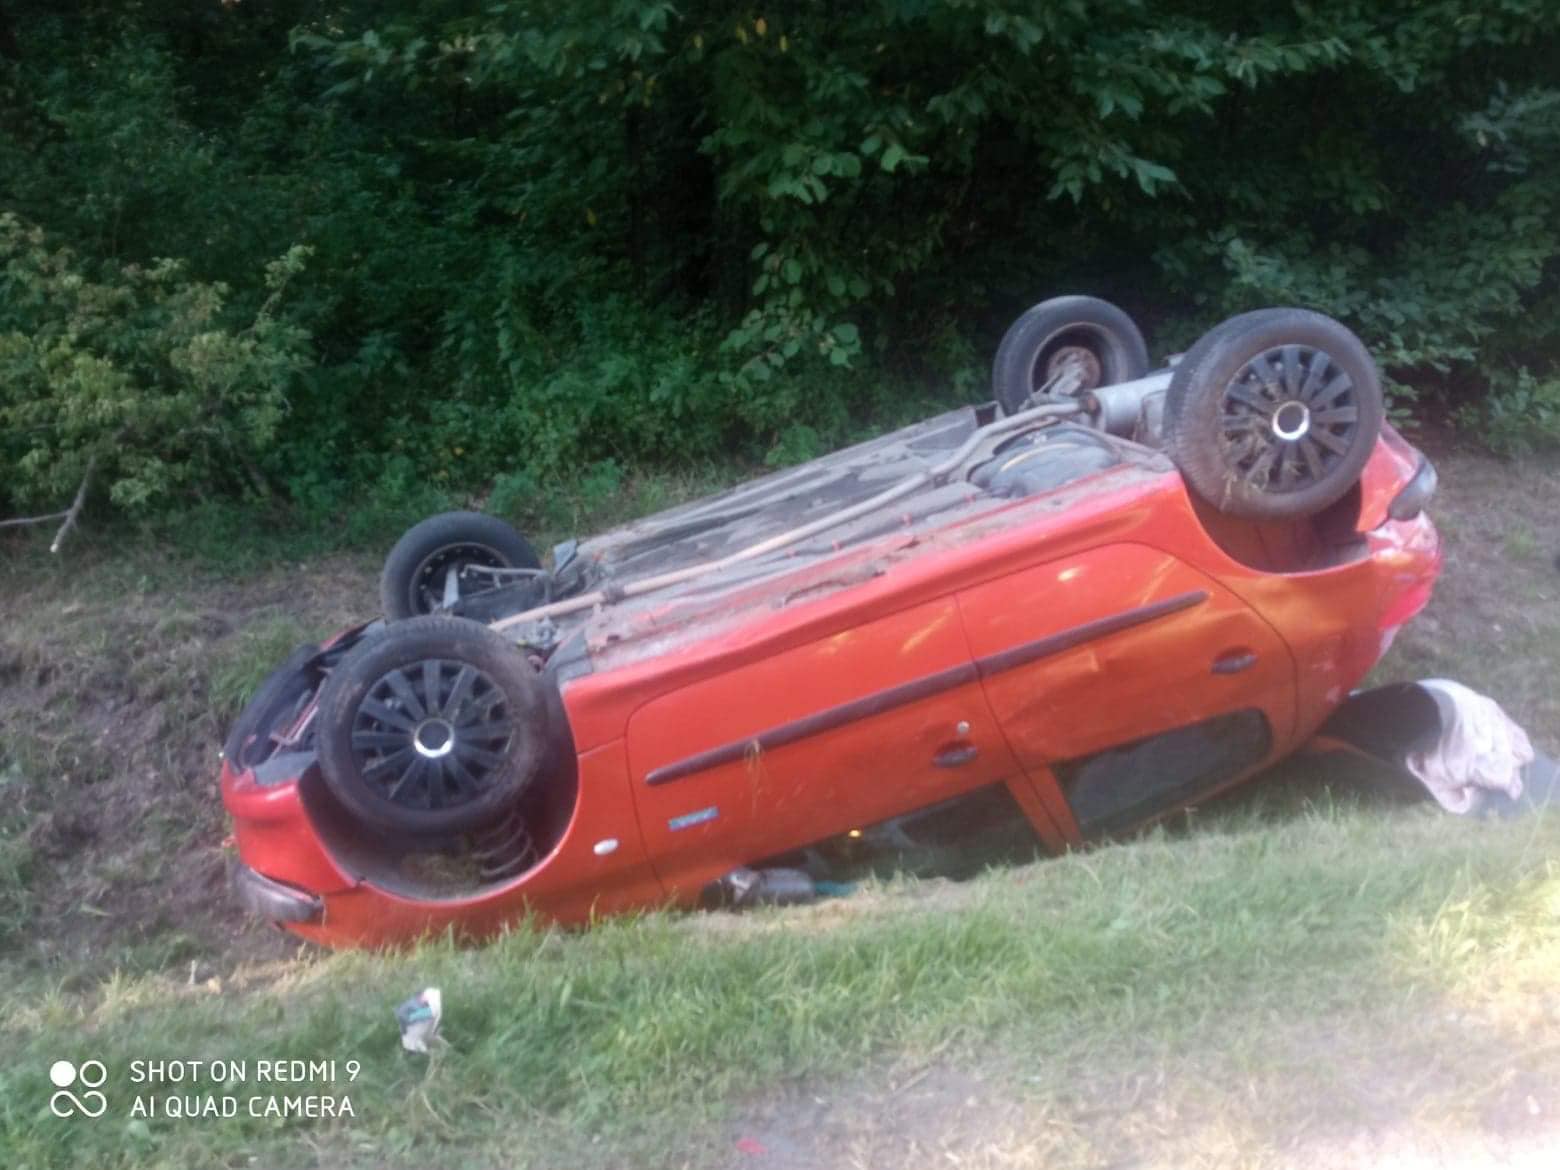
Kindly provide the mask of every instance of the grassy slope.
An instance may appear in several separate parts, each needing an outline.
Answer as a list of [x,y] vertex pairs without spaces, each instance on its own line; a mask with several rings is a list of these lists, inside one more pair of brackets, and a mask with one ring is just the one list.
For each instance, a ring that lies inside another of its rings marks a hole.
[[[1278,1148],[1282,1141],[1403,1115],[1498,1126],[1531,1093],[1553,1105],[1560,1023],[1541,990],[1560,959],[1559,821],[1552,817],[1505,824],[1458,823],[1429,812],[1332,806],[1275,821],[1249,816],[1182,840],[1159,838],[986,877],[953,890],[908,886],[832,905],[718,924],[662,918],[614,923],[574,937],[522,931],[481,952],[428,948],[412,956],[307,956],[196,985],[160,974],[110,982],[84,995],[63,995],[33,981],[5,1007],[9,1071],[0,1087],[0,1130],[10,1165],[133,1165],[153,1150],[168,1165],[393,1164],[511,1163],[517,1165],[722,1164],[725,1134],[778,1081],[831,1086],[872,1068],[871,1084],[905,1082],[924,1066],[980,1069],[1026,1108],[1068,1120],[1049,1140],[1046,1162],[1089,1165],[1157,1148],[1152,1126],[1116,1098],[1121,1081],[1147,1075],[1161,1114],[1189,1118],[1177,1142],[1214,1123],[1230,1128],[1247,1154]],[[189,1121],[127,1126],[131,1058],[258,1058],[269,1055],[361,1060],[352,1124]],[[101,1123],[65,1126],[43,1112],[47,1065],[62,1055],[107,1062],[114,1107]],[[444,989],[449,1047],[432,1062],[398,1053],[390,1007],[425,983]]]
[[[94,560],[87,549],[71,568],[12,563],[0,572],[9,620],[0,635],[0,912],[9,993],[0,1015],[0,1155],[7,1165],[397,1165],[846,1164],[1105,1165],[1134,1155],[1162,1165],[1284,1164],[1297,1153],[1406,1125],[1418,1137],[1507,1142],[1541,1138],[1556,1097],[1560,1021],[1547,990],[1560,956],[1560,829],[1552,817],[1507,824],[1469,823],[1363,796],[1333,764],[1295,764],[1265,789],[1147,840],[992,875],[965,885],[903,883],[817,908],[736,919],[644,919],[573,936],[523,931],[481,952],[428,948],[411,956],[301,955],[233,917],[220,892],[221,832],[208,763],[226,713],[284,642],[338,623],[371,595],[371,566],[354,559],[280,569],[243,585],[188,578],[179,566]],[[1441,452],[1450,553],[1446,581],[1426,620],[1404,635],[1384,674],[1448,673],[1494,692],[1553,751],[1560,647],[1553,550],[1540,545],[1560,502],[1560,471]],[[353,1122],[128,1121],[130,1059],[274,1056],[362,1061]],[[110,1114],[97,1122],[62,1123],[46,1113],[48,1064],[95,1055],[109,1063]],[[427,983],[444,988],[449,1047],[432,1062],[398,1052],[390,1008]],[[737,1134],[760,1135],[765,1155],[732,1153]]]

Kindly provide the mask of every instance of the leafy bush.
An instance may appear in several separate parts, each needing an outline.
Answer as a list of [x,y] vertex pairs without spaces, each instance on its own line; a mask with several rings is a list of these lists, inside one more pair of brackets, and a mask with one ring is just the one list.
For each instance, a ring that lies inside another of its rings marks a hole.
[[1547,376],[1539,377],[1523,366],[1508,380],[1495,381],[1485,398],[1465,405],[1457,413],[1457,425],[1500,453],[1509,455],[1529,453],[1541,448],[1560,446],[1560,371],[1551,371]]
[[264,491],[253,459],[277,431],[292,378],[307,364],[307,332],[274,313],[287,279],[300,270],[307,250],[297,247],[267,267],[266,283],[273,293],[248,324],[240,328],[227,317],[225,286],[190,280],[177,261],[160,261],[147,268],[127,264],[93,279],[69,250],[49,247],[42,230],[24,225],[12,214],[0,214],[0,439],[17,473],[8,490],[19,501],[59,500],[94,470],[116,503],[132,509],[165,501],[176,494],[220,489],[240,493]]

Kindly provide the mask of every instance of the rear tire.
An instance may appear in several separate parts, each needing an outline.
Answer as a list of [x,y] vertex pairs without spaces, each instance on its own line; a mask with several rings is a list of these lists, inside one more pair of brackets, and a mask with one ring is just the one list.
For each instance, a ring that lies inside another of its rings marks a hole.
[[1358,479],[1369,458],[1384,419],[1383,397],[1375,364],[1361,341],[1342,324],[1318,312],[1280,307],[1244,314],[1223,322],[1198,340],[1175,367],[1165,399],[1166,446],[1190,488],[1220,511],[1247,519],[1278,519],[1313,515],[1344,496]]
[[335,798],[365,826],[414,836],[441,836],[474,830],[491,823],[515,803],[536,778],[546,753],[549,724],[544,684],[517,647],[479,623],[452,617],[419,617],[391,626],[357,646],[334,667],[321,690],[317,737],[322,777]]
[[527,540],[509,524],[495,517],[473,512],[452,512],[433,516],[411,527],[397,542],[386,559],[381,578],[381,603],[387,620],[398,621],[434,612],[443,606],[445,578],[452,569],[458,575],[467,564],[495,568],[539,569],[541,561]]
[[1093,389],[1139,378],[1147,374],[1149,362],[1146,343],[1138,327],[1124,311],[1101,299],[1085,296],[1064,296],[1043,301],[1022,314],[1005,333],[993,361],[992,393],[1006,415],[1017,414],[1036,393],[1071,360],[1081,364],[1082,381],[1069,395],[1079,397]]

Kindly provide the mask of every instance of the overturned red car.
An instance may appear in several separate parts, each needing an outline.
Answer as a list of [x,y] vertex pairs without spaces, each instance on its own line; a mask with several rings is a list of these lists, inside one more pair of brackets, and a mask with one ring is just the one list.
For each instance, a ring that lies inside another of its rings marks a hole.
[[798,864],[833,839],[892,828],[903,837],[956,819],[960,806],[995,799],[1017,809],[1052,851],[1125,832],[1237,783],[1305,743],[1386,650],[1396,630],[1426,604],[1440,563],[1437,534],[1423,510],[1436,485],[1432,466],[1385,422],[1377,370],[1361,343],[1339,323],[1309,311],[1274,308],[1226,320],[1170,365],[1150,372],[1142,334],[1119,309],[1089,297],[1064,297],[1035,306],[1009,329],[994,363],[994,398],[554,551],[548,568],[506,523],[466,512],[434,517],[411,529],[389,555],[382,583],[384,618],[296,652],[258,689],[225,744],[221,791],[236,828],[235,889],[255,913],[323,944],[376,945],[448,930],[481,938],[528,914],[568,924],[638,908],[696,904],[736,876]]

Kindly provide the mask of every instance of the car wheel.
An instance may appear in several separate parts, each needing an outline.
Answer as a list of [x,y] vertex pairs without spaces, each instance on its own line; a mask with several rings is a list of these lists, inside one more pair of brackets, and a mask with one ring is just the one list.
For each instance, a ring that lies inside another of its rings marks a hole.
[[1193,491],[1223,512],[1254,520],[1312,515],[1342,497],[1357,481],[1369,457],[1385,415],[1378,370],[1365,347],[1349,329],[1323,314],[1297,308],[1259,310],[1228,319],[1198,340],[1175,367],[1165,398],[1167,448]]
[[330,791],[349,812],[369,827],[422,836],[463,833],[492,823],[535,779],[545,752],[548,723],[544,685],[517,647],[478,622],[434,615],[389,626],[351,651],[331,672],[321,691],[317,735],[321,772]]
[[[510,525],[495,517],[471,512],[451,512],[430,517],[409,529],[397,542],[386,559],[381,578],[381,600],[386,617],[393,621],[430,613],[446,605],[452,586],[459,597],[484,590],[480,584],[473,588],[473,578],[480,576],[463,571],[473,567],[523,569],[540,569],[540,561],[528,541]],[[497,578],[487,578],[489,589],[501,583]]]
[[1022,411],[1031,396],[1071,365],[1076,365],[1081,380],[1069,393],[1076,397],[1096,388],[1142,377],[1148,372],[1148,349],[1139,328],[1125,312],[1102,299],[1084,296],[1063,296],[1039,303],[1020,316],[1006,332],[997,350],[992,373],[993,394],[1007,416]]

